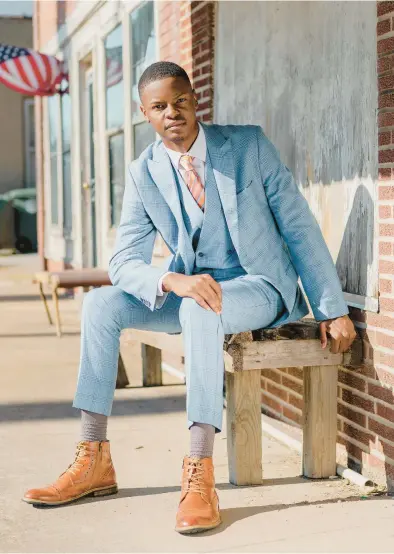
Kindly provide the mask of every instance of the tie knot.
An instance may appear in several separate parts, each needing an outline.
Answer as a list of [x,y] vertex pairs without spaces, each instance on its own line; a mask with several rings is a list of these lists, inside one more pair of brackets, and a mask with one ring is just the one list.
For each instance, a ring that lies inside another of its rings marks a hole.
[[187,171],[191,171],[194,170],[193,163],[194,157],[186,154],[180,157],[180,165],[183,169]]

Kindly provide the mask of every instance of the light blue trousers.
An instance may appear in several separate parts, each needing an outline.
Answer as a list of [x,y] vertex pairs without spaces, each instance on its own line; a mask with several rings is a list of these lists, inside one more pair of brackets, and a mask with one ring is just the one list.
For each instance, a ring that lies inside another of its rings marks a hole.
[[170,292],[162,308],[152,312],[141,302],[133,296],[116,287],[105,287],[94,289],[86,295],[83,305],[80,366],[77,388],[73,407],[106,415],[111,413],[117,374],[120,336],[122,329],[131,328],[171,333],[183,333],[187,394],[187,414],[189,426],[194,422],[212,424],[219,432],[222,427],[224,364],[223,353],[224,335],[270,326],[284,310],[284,304],[278,291],[259,276],[243,275],[235,278],[215,278],[222,286],[222,314],[218,315],[203,308],[191,298],[181,298]]

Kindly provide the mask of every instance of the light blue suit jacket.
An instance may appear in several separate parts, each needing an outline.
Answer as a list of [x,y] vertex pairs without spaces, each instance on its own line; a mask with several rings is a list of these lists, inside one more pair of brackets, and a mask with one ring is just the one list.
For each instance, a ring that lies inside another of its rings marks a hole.
[[[300,319],[309,312],[298,282],[300,277],[316,320],[334,318],[348,313],[336,269],[317,222],[287,167],[281,162],[277,151],[258,126],[204,126],[210,158],[229,232],[241,264],[248,274],[261,275],[278,289],[282,295],[287,312],[281,323]],[[153,311],[158,308],[156,293],[158,280],[168,270],[192,275],[195,255],[183,221],[181,207],[170,160],[160,139],[148,147],[128,168],[121,220],[117,233],[115,251],[110,261],[109,272],[112,283],[138,298]],[[172,253],[161,268],[151,265],[154,242],[158,231]]]

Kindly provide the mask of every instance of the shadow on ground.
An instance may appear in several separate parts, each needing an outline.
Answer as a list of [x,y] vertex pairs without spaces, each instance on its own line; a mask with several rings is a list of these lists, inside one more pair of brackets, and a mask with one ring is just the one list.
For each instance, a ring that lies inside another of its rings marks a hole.
[[[63,402],[24,403],[16,404],[0,405],[0,423],[6,423],[23,421],[50,420],[63,420],[66,418],[76,418],[80,417],[80,413],[79,409],[73,408],[70,401]],[[112,411],[111,417],[122,416],[134,416],[150,414],[163,413],[183,412],[186,408],[186,400],[184,396],[172,395],[151,398],[150,397],[135,399],[118,399],[114,401]]]
[[[354,495],[347,498],[333,498],[309,502],[305,501],[287,504],[276,504],[230,508],[221,510],[222,524],[216,529],[200,534],[190,535],[197,538],[222,533],[233,524],[242,520],[257,515],[265,513],[281,511],[294,508],[300,508],[308,506],[322,506],[331,504],[342,503],[387,499],[387,495],[375,496],[371,496],[366,499],[359,495]],[[34,506],[34,508],[42,510],[50,510],[74,508],[78,505],[107,501],[119,500],[125,498],[144,496],[157,495],[180,492],[180,486],[168,486],[164,487],[126,488],[121,490],[115,495],[106,497],[88,498],[81,499],[74,503],[62,506]],[[262,487],[305,483],[308,479],[301,477],[283,478],[272,479],[263,483]],[[232,485],[228,483],[218,483],[215,487],[219,490],[236,490],[242,488],[246,489],[252,487],[240,487]]]

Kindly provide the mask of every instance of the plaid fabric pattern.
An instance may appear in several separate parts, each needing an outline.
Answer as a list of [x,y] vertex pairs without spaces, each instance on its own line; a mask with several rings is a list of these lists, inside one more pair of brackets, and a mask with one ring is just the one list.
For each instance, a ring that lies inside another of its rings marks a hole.
[[223,390],[223,343],[225,334],[236,333],[253,328],[267,327],[275,321],[284,308],[281,296],[271,285],[258,276],[237,276],[237,270],[212,271],[213,277],[221,283],[223,296],[223,308],[221,317],[202,308],[191,298],[182,299],[171,293],[162,309],[153,312],[134,297],[117,287],[104,287],[92,290],[85,296],[82,317],[82,337],[80,366],[77,389],[73,405],[77,408],[107,415],[111,414],[117,374],[120,332],[124,327],[171,333],[182,333],[185,349],[185,363],[187,387],[187,417],[189,426],[194,422],[207,423],[215,426],[219,432],[222,427]]
[[[287,167],[281,162],[277,151],[258,126],[235,126],[203,125],[207,141],[207,147],[228,230],[242,266],[249,275],[261,275],[281,293],[286,309],[282,323],[298,320],[309,312],[298,282],[300,277],[316,319],[320,320],[337,317],[348,312],[335,266],[316,220]],[[114,255],[110,261],[110,275],[113,283],[136,297],[152,310],[161,308],[165,300],[156,301],[157,280],[168,270],[193,274],[195,254],[183,220],[182,212],[171,163],[161,141],[151,145],[129,166],[120,225],[118,229]],[[161,234],[172,253],[161,268],[150,266],[156,232]],[[216,244],[218,252],[223,245]]]

